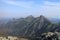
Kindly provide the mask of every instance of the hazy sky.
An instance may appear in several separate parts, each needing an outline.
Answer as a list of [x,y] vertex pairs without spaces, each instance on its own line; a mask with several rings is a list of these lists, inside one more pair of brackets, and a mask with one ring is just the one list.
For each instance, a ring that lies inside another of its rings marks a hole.
[[60,18],[60,0],[0,0],[0,18],[13,18],[13,17],[17,18],[21,17],[25,17],[29,15],[32,15],[36,17],[42,15],[46,16],[46,17],[59,18]]

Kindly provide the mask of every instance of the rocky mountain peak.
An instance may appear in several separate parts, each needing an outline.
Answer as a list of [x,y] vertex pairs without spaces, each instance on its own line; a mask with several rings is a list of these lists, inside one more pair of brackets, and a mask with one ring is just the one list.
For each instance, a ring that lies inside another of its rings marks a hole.
[[28,22],[30,22],[34,20],[34,17],[31,15],[27,17],[24,19]]

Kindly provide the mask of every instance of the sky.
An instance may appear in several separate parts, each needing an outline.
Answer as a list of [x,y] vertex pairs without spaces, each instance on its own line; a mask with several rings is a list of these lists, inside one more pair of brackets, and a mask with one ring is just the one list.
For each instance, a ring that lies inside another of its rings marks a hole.
[[54,18],[60,18],[60,0],[0,0],[0,18],[16,18],[25,17],[31,15],[35,16],[33,17],[39,17],[37,16],[43,15],[47,17]]

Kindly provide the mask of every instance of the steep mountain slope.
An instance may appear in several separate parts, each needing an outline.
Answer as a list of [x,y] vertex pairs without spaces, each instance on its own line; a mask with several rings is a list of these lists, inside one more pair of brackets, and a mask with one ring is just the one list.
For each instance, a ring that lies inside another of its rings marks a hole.
[[[40,17],[37,18],[30,24],[30,26],[26,29],[27,31],[25,32],[25,36],[28,36],[29,35],[30,36],[34,35],[35,33],[39,35],[40,34],[44,32],[48,32],[49,30],[46,29],[49,28],[48,26],[52,24],[51,21],[48,20],[48,19],[41,15]],[[44,29],[45,29],[45,30]],[[39,33],[39,34],[38,34]]]
[[47,32],[57,32],[55,31],[60,32],[60,23],[56,23],[49,20],[45,17],[41,15],[40,17],[34,18],[33,16],[29,16],[25,18],[16,19],[11,21],[10,21],[3,26],[3,28],[1,25],[0,29],[0,33],[3,33],[7,35],[18,36],[23,37],[27,37],[36,36],[40,36],[40,34]]

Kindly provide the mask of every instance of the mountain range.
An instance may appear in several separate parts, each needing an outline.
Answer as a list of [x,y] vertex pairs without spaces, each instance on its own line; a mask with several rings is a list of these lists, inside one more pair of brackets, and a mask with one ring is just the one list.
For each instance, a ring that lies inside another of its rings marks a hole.
[[[29,16],[25,18],[14,19],[7,21],[6,20],[3,24],[1,20],[0,21],[0,33],[2,34],[15,36],[24,37],[29,37],[34,36],[39,37],[42,33],[49,32],[60,32],[60,22],[56,23],[58,22],[50,20],[49,19],[41,15],[40,17],[33,17],[32,15],[30,16]],[[1,23],[2,23],[2,24],[1,25]]]

